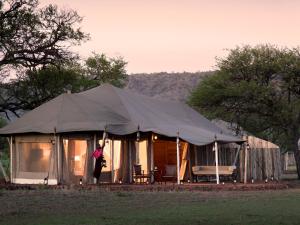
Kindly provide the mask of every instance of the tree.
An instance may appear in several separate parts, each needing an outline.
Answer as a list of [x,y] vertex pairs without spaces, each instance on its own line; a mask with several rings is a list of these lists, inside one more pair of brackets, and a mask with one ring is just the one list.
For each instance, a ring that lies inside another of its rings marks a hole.
[[285,150],[293,150],[296,160],[298,175],[300,179],[300,152],[298,146],[298,142],[300,135],[300,52],[299,48],[287,49],[289,48],[280,48],[270,45],[261,45],[253,47],[249,46],[238,47],[229,51],[228,57],[218,59],[218,70],[214,75],[207,77],[202,81],[192,94],[189,100],[189,103],[211,118],[218,118],[238,124],[250,132],[259,136],[266,137],[279,145]]
[[82,19],[75,11],[59,10],[55,5],[49,5],[42,9],[38,8],[39,3],[38,0],[4,0],[0,2],[0,72],[2,76],[7,75],[11,67],[22,67],[31,68],[42,65],[55,65],[59,63],[71,60],[78,57],[68,49],[70,46],[79,44],[83,41],[88,39],[88,35],[81,31],[78,26]]
[[11,118],[9,112],[19,117],[22,112],[25,111],[31,110],[63,93],[67,92],[68,90],[74,93],[89,89],[104,83],[110,83],[116,86],[122,87],[125,83],[127,76],[125,68],[126,62],[120,58],[114,58],[110,59],[103,54],[101,55],[95,55],[87,60],[85,66],[75,62],[71,63],[66,63],[59,66],[46,66],[36,69],[30,69],[17,75],[17,79],[13,79],[9,82],[0,84],[0,112],[4,113],[7,118]]
[[[62,85],[69,85],[80,76],[72,74],[72,76],[70,71],[62,70],[62,75],[58,76],[57,71],[52,65],[61,67],[79,57],[69,50],[71,46],[80,44],[83,41],[88,40],[89,36],[80,30],[79,26],[82,20],[75,10],[59,10],[58,7],[51,4],[43,8],[38,8],[39,4],[38,0],[4,0],[0,2],[0,112],[5,113],[8,118],[8,111],[18,116],[20,110],[26,110],[31,109],[50,99],[63,91],[66,87],[62,88]],[[5,83],[3,79],[9,75],[13,69],[18,78]],[[63,82],[56,85],[52,82]]]
[[95,81],[97,86],[98,85],[105,83],[109,83],[115,86],[120,87],[124,87],[127,79],[127,75],[126,70],[125,68],[127,64],[128,63],[124,61],[124,59],[119,57],[115,58],[108,58],[106,55],[102,54],[96,54],[95,52],[93,56],[88,58],[85,62],[86,70],[86,74],[88,78]]
[[5,113],[9,119],[8,112],[10,112],[18,117],[21,111],[31,110],[65,92],[69,91],[74,92],[85,90],[94,85],[95,82],[87,79],[82,73],[80,66],[68,65],[64,65],[64,67],[49,66],[35,70],[29,70],[17,79],[11,81],[7,83],[3,83],[0,89],[2,92],[0,99],[0,112]]

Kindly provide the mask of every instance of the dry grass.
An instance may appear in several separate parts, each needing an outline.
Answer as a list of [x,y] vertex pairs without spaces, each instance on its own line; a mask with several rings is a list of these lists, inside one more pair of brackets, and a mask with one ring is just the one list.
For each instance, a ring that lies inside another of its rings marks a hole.
[[12,191],[0,190],[0,200],[1,204],[0,213],[0,224],[10,225],[11,224],[19,225],[24,224],[103,224],[158,224],[232,224],[299,224],[300,218],[299,210],[300,206],[300,189],[268,191],[258,191],[244,192],[234,191],[212,192],[127,192],[108,192],[100,189],[90,190],[57,190],[42,189],[38,190],[16,190]]

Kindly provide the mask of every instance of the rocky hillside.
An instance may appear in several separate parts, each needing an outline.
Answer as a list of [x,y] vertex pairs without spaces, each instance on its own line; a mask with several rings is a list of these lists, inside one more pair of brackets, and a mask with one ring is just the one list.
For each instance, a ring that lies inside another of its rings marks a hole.
[[204,72],[190,73],[184,72],[186,73],[163,73],[141,74],[133,74],[129,76],[129,80],[126,88],[141,94],[152,97],[160,99],[165,99],[174,100],[178,101],[185,102],[190,93],[204,77],[212,74],[214,72]]

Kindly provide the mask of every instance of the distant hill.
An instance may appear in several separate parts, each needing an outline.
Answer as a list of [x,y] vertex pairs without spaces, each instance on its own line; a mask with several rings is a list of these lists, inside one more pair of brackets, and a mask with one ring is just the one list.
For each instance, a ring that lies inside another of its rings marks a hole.
[[191,92],[204,77],[213,74],[213,72],[201,72],[191,73],[186,72],[182,73],[162,73],[140,74],[135,74],[129,75],[129,79],[127,84],[125,88],[147,96],[153,97],[159,99],[163,99],[174,100],[184,102],[188,99],[187,98]]

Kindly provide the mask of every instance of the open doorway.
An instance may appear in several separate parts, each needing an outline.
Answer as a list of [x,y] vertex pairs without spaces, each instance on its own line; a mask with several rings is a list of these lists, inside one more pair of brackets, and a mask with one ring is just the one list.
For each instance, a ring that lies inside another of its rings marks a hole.
[[146,140],[142,140],[144,141],[136,142],[135,145],[135,151],[136,149],[135,156],[135,161],[134,163],[141,166],[141,170],[146,174],[149,173],[149,169],[150,165],[148,165],[148,160],[149,156],[147,146],[148,148],[147,144],[148,144]]
[[88,161],[90,157],[88,157],[90,150],[89,152],[90,145],[90,141],[85,139],[63,139],[64,155],[64,159],[63,164],[64,172],[63,177],[65,182],[68,183],[75,183],[75,184],[80,182],[80,180],[86,182],[88,179]]
[[[122,162],[121,155],[121,142],[122,141],[118,140],[107,139],[103,151],[103,155],[104,159],[106,162],[106,166],[102,168],[100,179],[101,184],[102,183],[114,183],[119,181],[121,175],[120,168]],[[98,139],[98,143],[102,146],[103,146],[103,141]],[[95,162],[92,164],[95,165]]]
[[190,179],[191,175],[190,160],[189,149],[189,145],[187,142],[181,141],[179,147],[180,145],[179,154],[179,176],[177,176],[177,146],[176,141],[162,140],[155,140],[153,144],[154,160],[154,164],[155,170],[159,172],[159,176],[155,176],[155,181],[169,181],[176,182],[178,178],[181,180],[186,180]]
[[[155,141],[153,146],[154,154],[154,165],[160,173],[162,177],[166,180],[174,181],[176,179],[177,173],[177,157],[176,142],[174,141],[156,140],[158,141]],[[160,179],[162,178],[158,178],[156,179]]]

